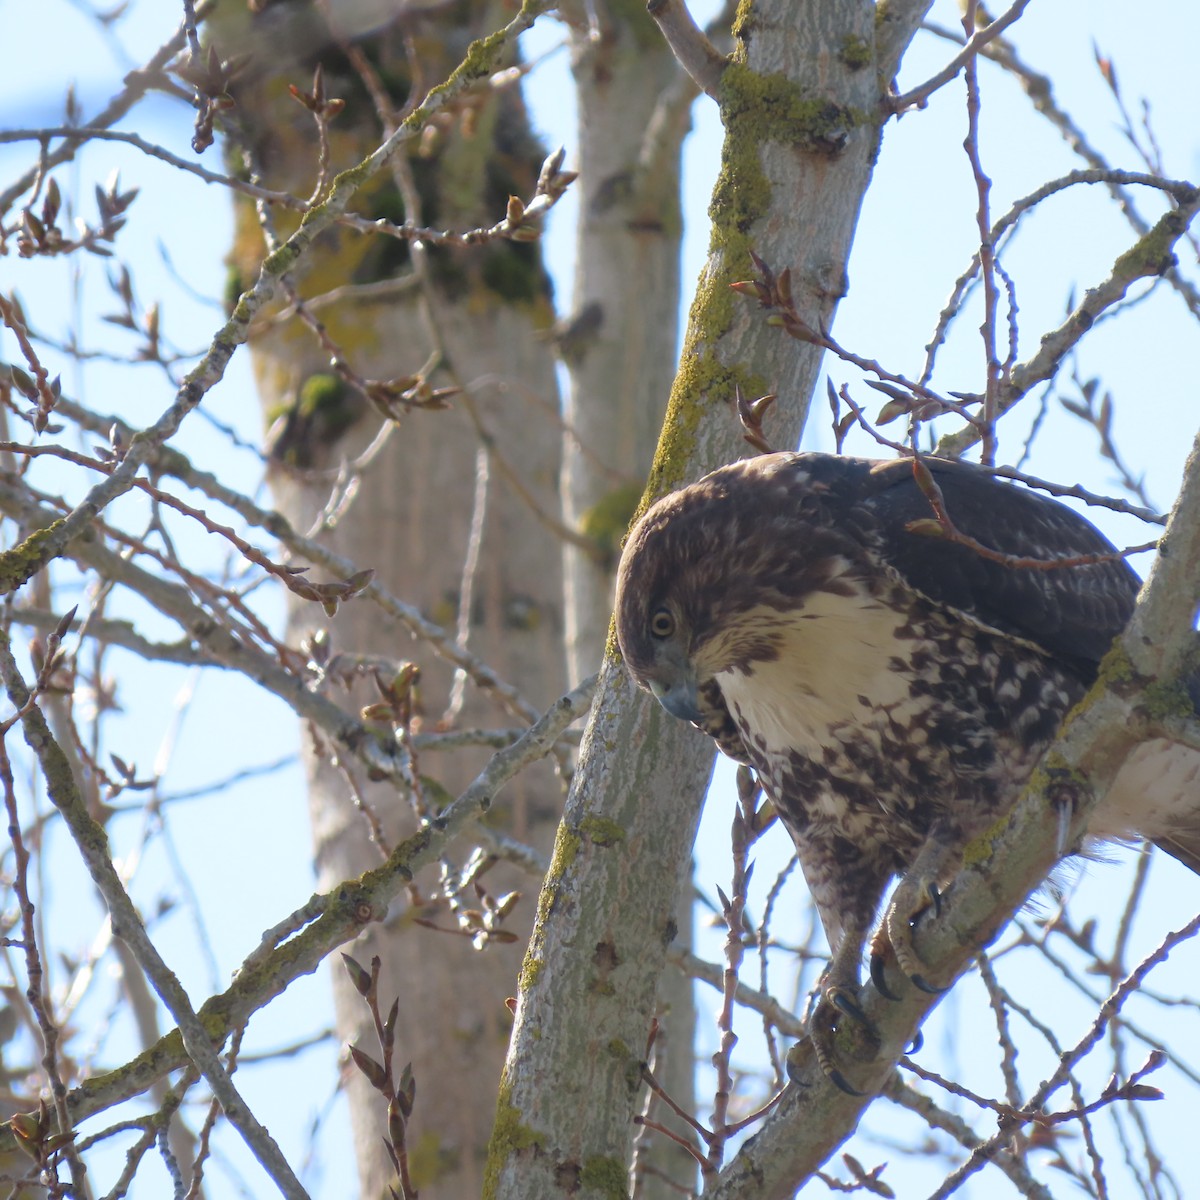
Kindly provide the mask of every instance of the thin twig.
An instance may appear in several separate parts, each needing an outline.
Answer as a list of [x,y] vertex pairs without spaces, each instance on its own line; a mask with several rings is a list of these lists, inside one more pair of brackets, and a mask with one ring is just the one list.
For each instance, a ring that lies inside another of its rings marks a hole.
[[[430,92],[424,104],[357,167],[340,175],[325,202],[313,209],[284,245],[264,259],[258,279],[242,296],[227,322],[218,330],[201,362],[186,376],[173,401],[156,421],[134,438],[124,459],[104,481],[93,486],[70,513],[12,551],[4,581],[4,592],[14,591],[84,532],[105,507],[132,487],[134,478],[221,379],[234,352],[246,339],[256,316],[274,296],[283,277],[290,273],[316,240],[344,213],[364,182],[380,172],[404,144],[418,136],[432,116],[471,86],[476,76],[473,70],[460,70]],[[542,0],[529,0],[509,22],[487,41],[488,52],[497,55],[535,22],[545,7]]]
[[107,853],[107,838],[85,808],[64,754],[36,704],[26,707],[31,695],[13,655],[7,634],[0,630],[0,673],[11,701],[23,712],[22,723],[26,739],[41,764],[50,798],[64,818],[96,886],[103,895],[111,917],[114,933],[127,943],[178,1025],[187,1053],[208,1082],[230,1120],[284,1196],[292,1200],[307,1200],[307,1194],[276,1144],[241,1097],[212,1046],[210,1035],[198,1018],[181,984],[160,956]]
[[1017,0],[1014,4],[1000,17],[971,36],[961,51],[940,71],[924,83],[904,94],[890,98],[888,104],[891,112],[900,113],[915,106],[922,107],[933,93],[953,80],[960,70],[972,63],[985,46],[1011,25],[1022,15],[1031,0]]
[[[977,195],[976,221],[979,237],[978,257],[984,294],[984,314],[980,329],[983,344],[985,387],[982,417],[976,426],[981,439],[981,463],[991,466],[996,457],[995,423],[998,411],[998,393],[1000,382],[1000,368],[995,341],[998,302],[995,247],[991,239],[990,200],[991,181],[983,170],[979,146],[980,100],[976,57],[970,56],[965,63],[966,99],[968,131],[963,144],[970,164]],[[964,30],[974,28],[977,0],[968,0],[963,15]],[[916,425],[914,421],[913,432],[915,439]]]
[[[0,193],[0,214],[6,212],[17,198],[39,179],[44,171],[71,160],[86,138],[79,136],[81,128],[104,130],[125,116],[146,93],[162,81],[164,69],[187,43],[186,25],[182,25],[147,61],[145,66],[125,76],[125,86],[94,118],[80,126],[64,128],[61,134],[67,140],[55,150],[44,154],[44,162],[26,172]],[[216,0],[201,0],[194,10],[197,21],[206,18],[215,8]],[[41,139],[39,131],[23,131],[30,138]]]
[[728,60],[712,44],[693,19],[684,0],[650,0],[646,7],[649,15],[653,18],[678,61],[700,90],[715,100],[719,98],[718,87]]

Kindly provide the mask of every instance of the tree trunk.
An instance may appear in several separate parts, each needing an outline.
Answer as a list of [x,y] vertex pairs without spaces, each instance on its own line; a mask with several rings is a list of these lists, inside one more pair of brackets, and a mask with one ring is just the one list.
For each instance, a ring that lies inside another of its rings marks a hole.
[[[589,538],[592,552],[568,542],[564,555],[567,666],[572,683],[598,669],[611,617],[615,568],[620,543],[645,484],[675,368],[680,293],[680,155],[696,91],[645,12],[610,3],[591,10],[599,26],[593,37],[588,13],[574,5],[560,10],[571,25],[572,64],[578,102],[579,216],[573,310],[557,341],[569,377],[564,407],[563,499],[566,522]],[[691,980],[672,970],[660,980],[656,1011],[660,1031],[653,1058],[657,1077],[674,1100],[689,1111],[695,1106],[694,1003]],[[636,1186],[640,1200],[670,1200],[695,1186],[696,1164],[677,1143],[646,1130],[637,1147]],[[691,947],[693,895],[687,866],[676,904],[677,942]],[[670,1122],[670,1114],[656,1102],[649,1115]]]
[[[294,319],[263,331],[253,342],[256,372],[273,437],[275,495],[283,512],[302,530],[350,500],[321,534],[329,544],[447,629],[467,632],[467,646],[534,706],[544,707],[563,690],[561,545],[534,510],[557,515],[561,437],[553,363],[546,342],[535,335],[550,324],[549,290],[535,247],[503,241],[462,249],[410,252],[405,243],[339,230],[326,236],[297,284],[306,298],[346,285],[398,286],[384,302],[363,288],[333,306],[314,309],[335,349]],[[424,1200],[477,1197],[491,1113],[478,1099],[494,1089],[512,1022],[504,998],[513,994],[533,904],[521,901],[502,933],[476,951],[470,937],[414,926],[414,916],[453,931],[456,920],[435,873],[415,879],[409,907],[369,930],[350,951],[363,966],[380,956],[382,1012],[399,996],[396,1067],[411,1061],[417,1096],[406,1139],[412,1177]],[[257,63],[238,93],[239,112],[265,184],[306,196],[315,176],[316,136],[311,114],[287,95],[284,84],[310,89],[314,62],[322,61],[325,95],[348,101],[332,126],[333,171],[350,166],[380,140],[379,123],[361,77],[362,55],[395,109],[407,100],[406,36],[428,87],[460,62],[471,39],[491,31],[493,12],[453,10],[338,47],[317,29],[290,55],[290,32],[315,15],[292,4],[263,14],[279,78]],[[446,117],[397,168],[390,183],[361,196],[359,212],[448,228],[488,227],[503,218],[508,195],[532,196],[542,153],[529,135],[517,91],[483,89]],[[290,613],[291,643],[320,630],[327,638],[325,684],[339,697],[338,676],[355,677],[345,702],[356,707],[381,701],[375,673],[388,685],[406,658],[420,665],[418,730],[439,729],[456,692],[454,670],[375,606],[349,601],[331,620],[314,604],[298,603]],[[318,888],[326,890],[382,861],[377,839],[391,843],[417,826],[415,798],[369,782],[311,733],[305,736]],[[387,423],[329,365],[333,353],[368,380],[417,375],[430,357],[440,363],[426,382],[463,389],[446,411],[408,411],[365,465],[354,461]],[[495,811],[494,827],[547,850],[561,804],[561,788],[545,765],[512,783]],[[386,1108],[358,1070],[346,1067],[362,1196],[384,1196],[394,1171],[384,1151]],[[489,752],[483,749],[414,759],[425,805],[436,809],[442,789],[454,796],[474,777]],[[368,1009],[340,965],[333,971],[338,1037],[380,1059]],[[448,723],[457,728],[512,726],[513,715],[471,684]],[[479,880],[491,897],[530,888],[529,880],[502,864]],[[253,213],[242,210],[236,260],[247,271],[261,250]],[[463,845],[445,869],[460,872],[471,848]],[[476,909],[480,900],[470,888],[460,905]]]
[[591,37],[583,12],[572,32],[573,67],[579,105],[580,215],[577,236],[577,269],[572,317],[558,343],[570,379],[564,406],[567,430],[564,448],[563,492],[566,520],[593,540],[593,554],[571,544],[565,548],[568,668],[575,681],[595,670],[601,660],[611,612],[614,571],[620,543],[645,484],[675,368],[682,222],[679,192],[680,152],[695,91],[644,12],[627,15],[616,6],[598,9],[599,36]]
[[[626,1191],[640,1076],[638,1065],[673,924],[674,887],[686,865],[712,752],[695,731],[672,722],[632,688],[618,662],[606,663],[530,945],[490,1154],[487,1196],[509,1200],[601,1200]],[[731,408],[735,383],[750,397],[772,390],[783,398],[766,431],[777,447],[795,446],[822,357],[815,347],[783,337],[728,287],[753,275],[752,250],[777,271],[790,267],[796,304],[804,319],[829,326],[845,283],[850,244],[879,143],[883,95],[919,18],[915,6],[895,4],[877,28],[875,6],[865,0],[818,0],[802,8],[775,0],[739,8],[738,46],[719,86],[726,137],[714,202],[713,248],[693,308],[649,491],[653,497],[739,455],[743,441]]]

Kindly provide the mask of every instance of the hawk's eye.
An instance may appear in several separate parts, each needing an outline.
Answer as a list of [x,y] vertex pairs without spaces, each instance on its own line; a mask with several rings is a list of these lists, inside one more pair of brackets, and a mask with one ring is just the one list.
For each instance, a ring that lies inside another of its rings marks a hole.
[[658,639],[666,639],[673,635],[675,628],[675,620],[669,609],[664,606],[659,608],[652,614],[650,622],[650,631],[652,636]]

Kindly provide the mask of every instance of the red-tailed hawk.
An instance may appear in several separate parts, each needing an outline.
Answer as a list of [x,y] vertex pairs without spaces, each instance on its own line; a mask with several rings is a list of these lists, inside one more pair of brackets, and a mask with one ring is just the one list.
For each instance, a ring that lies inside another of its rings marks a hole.
[[[932,903],[959,867],[964,846],[1011,807],[1065,714],[1095,679],[1098,663],[1130,616],[1140,581],[1097,530],[1067,507],[965,464],[925,459],[956,529],[1000,554],[1043,560],[1101,557],[1100,561],[1046,570],[1007,565],[961,543],[916,532],[934,516],[909,460],[881,461],[784,452],[735,463],[656,503],[631,531],[619,567],[616,618],[620,648],[632,677],[674,715],[699,725],[730,756],[753,767],[791,836],[833,952],[810,1028],[825,1073],[847,1088],[819,1034],[839,1010],[861,1016],[857,1003],[863,946],[889,881],[902,876],[884,923],[896,960],[915,985],[933,990],[911,945],[910,919]],[[1111,802],[1090,828],[1101,837],[1152,838],[1200,873],[1200,814],[1146,813]],[[1174,787],[1200,794],[1196,755]]]

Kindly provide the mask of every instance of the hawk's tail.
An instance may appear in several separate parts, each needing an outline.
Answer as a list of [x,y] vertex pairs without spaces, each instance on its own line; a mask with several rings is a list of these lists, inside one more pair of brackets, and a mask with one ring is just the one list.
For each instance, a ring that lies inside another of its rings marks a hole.
[[1150,841],[1200,875],[1200,750],[1182,743],[1159,738],[1140,743],[1122,765],[1108,795],[1092,814],[1088,829],[1089,836],[1105,840],[1127,840],[1142,838]]
[[1200,876],[1200,831],[1189,834],[1180,834],[1155,838],[1154,844],[1175,858]]

